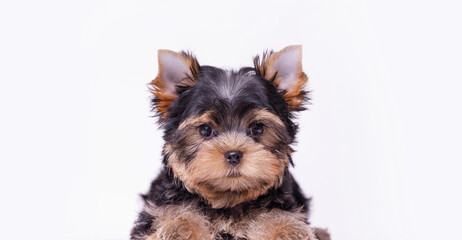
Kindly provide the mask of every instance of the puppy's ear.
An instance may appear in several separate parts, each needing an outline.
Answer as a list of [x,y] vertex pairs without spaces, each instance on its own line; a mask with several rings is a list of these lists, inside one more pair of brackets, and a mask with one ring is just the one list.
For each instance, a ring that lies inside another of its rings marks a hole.
[[169,50],[162,49],[158,51],[158,64],[159,68],[157,77],[149,84],[151,92],[154,96],[153,102],[155,107],[161,118],[166,117],[168,107],[178,98],[177,87],[189,87],[195,84],[199,74],[200,67],[196,59],[192,54],[183,52],[179,53]]
[[308,79],[306,75],[302,70],[302,45],[293,45],[285,48],[278,52],[268,52],[264,53],[260,62],[260,57],[256,56],[254,59],[254,67],[259,75],[275,84],[285,99],[290,110],[298,111],[304,109],[302,106],[306,98],[306,93],[303,89],[303,86],[307,83]]

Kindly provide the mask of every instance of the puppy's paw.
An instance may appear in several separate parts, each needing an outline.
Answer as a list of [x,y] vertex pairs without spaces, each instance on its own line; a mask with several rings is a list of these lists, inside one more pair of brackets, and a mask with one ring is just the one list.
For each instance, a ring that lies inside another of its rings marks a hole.
[[279,225],[275,226],[275,227],[271,232],[271,236],[267,239],[278,240],[317,240],[313,232],[307,224],[302,222],[299,222],[294,224],[295,223],[287,224],[283,223]]
[[144,209],[146,214],[152,217],[153,221],[150,227],[150,232],[154,232],[142,240],[184,240],[188,239],[193,240],[213,240],[210,228],[210,223],[207,218],[191,205],[171,205],[159,207],[149,202]]
[[249,227],[250,231],[247,233],[248,239],[261,240],[317,240],[313,231],[306,222],[306,218],[305,214],[283,211],[273,211],[262,214],[253,220]]
[[329,231],[328,233],[327,229],[315,228],[314,228],[315,235],[317,239],[322,240],[328,240],[332,239],[330,237]]
[[146,238],[146,240],[159,240],[161,239],[157,238],[156,234],[154,234]]
[[179,218],[170,219],[162,224],[158,230],[157,230],[152,239],[155,240],[183,240],[187,239],[194,240],[211,240],[212,238],[210,231],[205,227],[198,224],[186,218],[178,217]]

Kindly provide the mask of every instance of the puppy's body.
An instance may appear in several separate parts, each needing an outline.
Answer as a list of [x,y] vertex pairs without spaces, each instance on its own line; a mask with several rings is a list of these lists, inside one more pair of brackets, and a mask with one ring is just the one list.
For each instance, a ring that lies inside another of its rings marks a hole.
[[159,75],[151,84],[154,96],[153,103],[164,131],[164,168],[152,184],[149,193],[143,196],[146,204],[132,231],[132,239],[249,239],[316,239],[308,223],[309,201],[303,194],[287,168],[292,162],[291,155],[293,151],[290,145],[294,142],[297,126],[292,122],[293,112],[303,110],[302,102],[306,100],[306,93],[302,88],[308,79],[301,69],[301,46],[290,46],[277,53],[265,54],[260,62],[258,56],[254,61],[254,68],[243,68],[238,71],[227,71],[209,66],[200,66],[192,55],[184,53],[180,54],[166,50],[159,50]]
[[[198,195],[189,193],[181,183],[174,180],[172,174],[167,170],[163,170],[157,178],[152,184],[150,192],[144,196],[147,203],[143,211],[140,215],[136,226],[133,231],[133,239],[143,239],[154,234],[159,228],[166,229],[164,222],[171,224],[172,232],[180,232],[181,224],[166,220],[171,218],[176,219],[183,219],[193,223],[202,223],[207,226],[203,233],[203,238],[196,238],[198,239],[271,239],[269,238],[251,238],[251,234],[262,234],[268,231],[268,228],[260,226],[262,233],[256,233],[256,225],[270,224],[262,221],[265,216],[274,215],[273,217],[280,219],[295,218],[291,221],[300,221],[301,228],[307,228],[306,220],[308,209],[308,204],[306,199],[289,173],[287,172],[281,187],[277,189],[272,189],[266,194],[252,201],[242,203],[231,208],[222,208],[218,209],[212,208]],[[255,224],[257,220],[262,220],[261,224]],[[194,227],[193,231],[197,231],[200,227]],[[289,213],[294,215],[287,215]]]

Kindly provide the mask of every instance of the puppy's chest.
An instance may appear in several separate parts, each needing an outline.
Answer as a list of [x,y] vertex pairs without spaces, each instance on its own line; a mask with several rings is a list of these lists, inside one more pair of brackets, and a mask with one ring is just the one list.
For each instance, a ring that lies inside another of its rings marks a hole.
[[186,235],[193,234],[201,235],[200,239],[206,235],[205,239],[224,240],[247,240],[248,233],[257,218],[262,210],[249,210],[237,209],[221,210],[205,209],[199,208],[192,204],[183,204],[179,205],[171,205],[159,207],[152,206],[147,212],[152,216],[153,220],[151,228],[156,232],[172,232],[182,233]]
[[287,236],[283,239],[305,239],[314,240],[312,231],[307,223],[307,214],[299,210],[290,211],[274,208],[270,209],[264,208],[236,209],[219,210],[215,209],[204,209],[192,203],[182,203],[184,204],[172,205],[156,206],[149,204],[144,209],[145,213],[149,215],[151,223],[144,235],[140,239],[177,239],[212,240],[222,240],[277,239],[278,236]]
[[247,240],[247,232],[251,229],[250,223],[256,218],[254,213],[249,213],[237,212],[233,214],[225,214],[221,216],[209,218],[210,226],[214,235],[214,240]]

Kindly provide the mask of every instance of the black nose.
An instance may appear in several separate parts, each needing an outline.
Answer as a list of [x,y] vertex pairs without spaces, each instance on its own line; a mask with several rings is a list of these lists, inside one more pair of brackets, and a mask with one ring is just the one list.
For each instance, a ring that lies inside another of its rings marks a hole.
[[229,151],[225,153],[225,157],[228,163],[234,166],[235,166],[241,161],[243,154],[241,151]]

